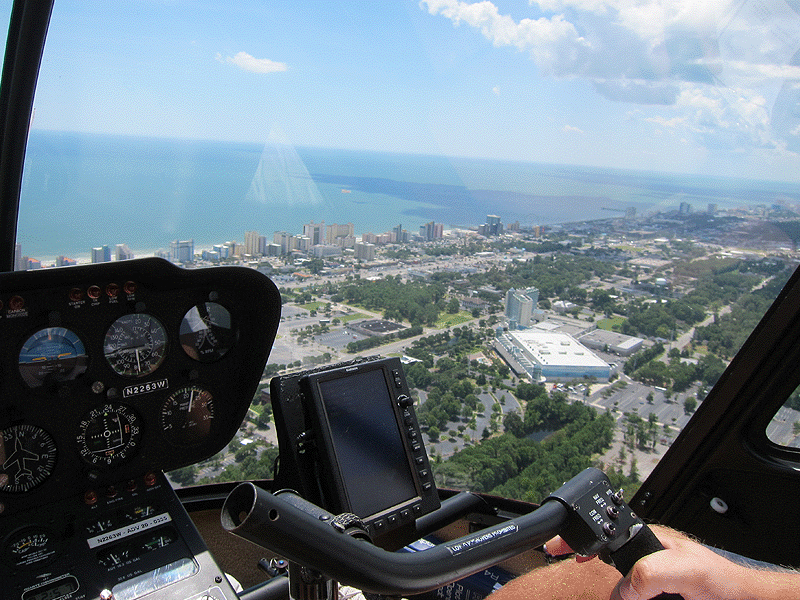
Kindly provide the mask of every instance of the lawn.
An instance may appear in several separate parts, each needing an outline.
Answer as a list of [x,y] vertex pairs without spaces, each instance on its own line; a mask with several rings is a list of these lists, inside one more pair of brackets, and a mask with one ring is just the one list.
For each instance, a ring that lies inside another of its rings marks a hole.
[[[609,331],[619,331],[619,328],[626,319],[627,318],[620,316],[598,320],[597,323],[598,328]],[[615,324],[617,328],[614,329]]]
[[436,328],[443,329],[455,326],[471,320],[474,318],[469,312],[463,311],[454,314],[446,313],[441,313],[435,325]]

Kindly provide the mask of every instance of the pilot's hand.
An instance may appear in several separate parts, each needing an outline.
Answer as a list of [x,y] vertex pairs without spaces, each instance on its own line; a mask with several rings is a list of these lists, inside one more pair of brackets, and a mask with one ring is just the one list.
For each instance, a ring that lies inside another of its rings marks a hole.
[[[686,600],[775,600],[795,597],[800,583],[800,573],[759,570],[733,562],[679,532],[665,527],[650,526],[665,549],[646,556],[636,562],[628,575],[619,581],[611,594],[611,600],[646,600],[664,593],[679,594]],[[571,552],[568,545],[558,537],[546,543],[547,552],[555,556]],[[590,560],[591,557],[578,557],[579,561]]]

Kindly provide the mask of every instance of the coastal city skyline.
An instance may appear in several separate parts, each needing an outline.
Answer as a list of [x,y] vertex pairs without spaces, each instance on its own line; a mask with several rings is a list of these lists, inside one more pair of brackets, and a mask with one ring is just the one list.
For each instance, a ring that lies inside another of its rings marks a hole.
[[[354,223],[341,224],[310,221],[302,226],[302,233],[274,232],[271,239],[253,229],[245,230],[242,244],[237,240],[202,245],[196,249],[194,238],[172,240],[168,247],[155,250],[132,250],[127,243],[107,244],[93,247],[85,254],[79,254],[71,257],[60,255],[48,260],[24,255],[22,243],[16,243],[15,270],[23,270],[105,262],[125,260],[153,255],[182,265],[200,261],[213,264],[226,260],[238,259],[246,262],[266,258],[284,257],[291,254],[321,259],[350,258],[364,262],[375,261],[377,249],[390,244],[406,244],[443,241],[447,238],[463,238],[473,235],[489,238],[498,237],[505,233],[528,234],[535,239],[542,237],[546,232],[579,225],[583,222],[523,226],[517,221],[506,225],[498,215],[487,214],[484,224],[446,229],[444,224],[431,221],[420,225],[417,233],[411,233],[400,224],[390,230],[380,234],[365,232],[356,237]],[[675,210],[666,212],[684,220],[691,215],[702,214],[712,218],[719,215],[736,217],[749,216],[764,217],[769,211],[768,205],[746,206],[735,209],[720,209],[716,203],[709,203],[697,213],[693,204],[683,201]],[[619,209],[615,218],[588,220],[593,221],[623,221],[632,225],[638,220],[635,206],[623,210]],[[773,204],[772,209],[785,209]]]
[[[126,243],[116,243],[113,248],[107,244],[92,247],[82,258],[59,255],[49,264],[42,264],[48,261],[25,255],[22,244],[16,243],[15,270],[26,270],[50,267],[71,266],[88,262],[95,263],[110,262],[113,256],[116,261],[126,260],[146,256],[155,256],[180,263],[194,262],[196,257],[211,263],[226,259],[286,256],[294,251],[313,253],[316,258],[327,258],[339,255],[346,249],[352,250],[357,260],[374,260],[376,247],[394,243],[427,242],[441,240],[444,236],[444,224],[431,221],[420,226],[418,233],[412,234],[400,224],[391,230],[380,234],[366,232],[357,237],[354,234],[354,224],[327,224],[323,221],[303,224],[303,233],[291,234],[284,231],[274,231],[271,243],[268,237],[254,230],[244,231],[244,243],[232,240],[210,245],[195,252],[194,239],[170,241],[169,249],[160,249],[135,253]],[[503,224],[500,216],[487,214],[486,222],[476,227],[477,234],[492,236],[503,233]],[[543,231],[542,226],[535,226],[535,231]],[[519,231],[519,222],[511,226]]]

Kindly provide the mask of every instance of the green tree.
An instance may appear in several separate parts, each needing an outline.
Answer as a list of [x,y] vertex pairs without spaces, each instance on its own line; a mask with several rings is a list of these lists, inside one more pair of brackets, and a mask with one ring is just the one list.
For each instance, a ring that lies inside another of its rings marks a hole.
[[170,472],[169,475],[170,479],[183,486],[189,486],[195,483],[197,472],[197,468],[194,464],[189,466],[183,467]]
[[505,417],[503,421],[504,429],[507,432],[517,437],[525,437],[525,429],[523,421],[519,414],[516,412],[509,412]]
[[447,305],[447,312],[450,314],[457,314],[460,310],[460,304],[457,298],[451,298]]

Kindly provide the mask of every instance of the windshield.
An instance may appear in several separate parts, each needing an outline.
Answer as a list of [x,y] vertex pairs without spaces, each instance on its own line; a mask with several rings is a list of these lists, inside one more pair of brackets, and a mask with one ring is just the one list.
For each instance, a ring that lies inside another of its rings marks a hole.
[[646,476],[689,418],[781,288],[796,263],[800,196],[800,17],[796,3],[781,0],[624,2],[569,0],[470,2],[447,0],[325,3],[144,1],[133,3],[56,0],[44,56],[30,131],[18,228],[17,269],[157,255],[190,268],[240,263],[268,272],[283,295],[282,323],[259,393],[238,436],[218,457],[170,475],[176,485],[272,476],[276,440],[267,391],[271,375],[364,355],[403,356],[438,484],[537,500],[582,467],[597,464],[631,486]]

